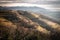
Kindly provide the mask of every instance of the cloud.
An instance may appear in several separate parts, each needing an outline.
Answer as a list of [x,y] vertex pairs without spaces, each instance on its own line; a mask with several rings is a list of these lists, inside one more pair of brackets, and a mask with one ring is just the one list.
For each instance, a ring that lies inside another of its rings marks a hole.
[[44,1],[42,2],[51,1],[60,1],[58,0],[0,0],[1,1],[13,1],[24,2],[39,2]]
[[[60,5],[60,0],[0,0],[0,2],[4,3],[3,2],[8,2],[7,4],[4,4],[4,5],[9,5],[8,3],[11,2],[14,3],[14,2],[24,3],[24,4],[18,4],[14,6],[20,5],[19,6],[22,6],[25,5],[25,6],[34,6],[35,5],[36,6],[51,10],[51,11],[60,11],[60,6],[59,6]],[[33,3],[32,5],[27,3]],[[26,2],[27,4],[25,4]],[[36,3],[37,5],[35,5]],[[12,5],[14,5],[12,4]],[[1,5],[1,4],[0,4]],[[33,4],[34,4],[34,5]],[[11,6],[11,5],[10,5]]]
[[32,2],[30,3],[35,2],[40,1],[38,0],[19,0],[22,2]]
[[30,3],[40,1],[38,0],[0,0],[0,2],[10,2],[8,1],[15,2],[25,2]]
[[6,4],[0,4],[0,6],[4,6],[9,7],[14,6],[12,7],[17,6],[21,6],[32,7],[38,7],[45,8],[49,8],[47,7],[52,5],[40,5],[36,4],[24,3],[8,3]]

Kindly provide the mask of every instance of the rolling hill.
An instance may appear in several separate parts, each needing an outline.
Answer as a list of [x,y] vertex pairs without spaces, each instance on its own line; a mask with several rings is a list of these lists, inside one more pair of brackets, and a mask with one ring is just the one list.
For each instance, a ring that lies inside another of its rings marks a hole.
[[60,35],[60,26],[59,22],[56,21],[44,15],[35,13],[35,12],[24,11],[18,10],[1,10],[0,13],[0,39],[3,40],[59,40],[60,38],[59,39]]

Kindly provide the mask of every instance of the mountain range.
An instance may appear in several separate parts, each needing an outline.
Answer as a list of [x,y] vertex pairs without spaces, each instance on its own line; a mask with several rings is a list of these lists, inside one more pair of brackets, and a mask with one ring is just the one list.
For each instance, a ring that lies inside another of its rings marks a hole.
[[60,13],[60,12],[54,12],[40,7],[35,7],[37,6],[33,7],[28,7],[20,6],[22,7],[17,6],[13,7],[4,7],[0,6],[0,10],[18,10],[31,11],[36,12],[36,13],[45,15],[59,22],[60,20],[60,15],[59,17]]

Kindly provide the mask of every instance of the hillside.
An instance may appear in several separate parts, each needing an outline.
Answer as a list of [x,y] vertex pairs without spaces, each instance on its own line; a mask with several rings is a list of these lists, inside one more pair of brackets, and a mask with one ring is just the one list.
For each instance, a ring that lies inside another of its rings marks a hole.
[[[40,15],[33,13],[35,12],[30,12],[18,10],[3,10],[1,11],[0,12],[0,39],[2,40],[59,40],[60,34],[59,34],[60,32],[60,25],[57,21],[53,20],[48,17],[45,16],[41,14]],[[57,36],[56,37],[56,35],[57,35]],[[59,38],[58,36],[59,35]],[[55,39],[55,38],[56,38],[57,39]]]

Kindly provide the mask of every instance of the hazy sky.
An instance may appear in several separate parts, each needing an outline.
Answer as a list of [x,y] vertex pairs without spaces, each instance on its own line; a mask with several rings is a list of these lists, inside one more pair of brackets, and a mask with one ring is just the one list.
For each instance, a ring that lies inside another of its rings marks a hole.
[[[59,11],[60,12],[60,0],[0,0],[1,3],[3,3],[3,2],[19,2],[19,3],[33,3],[33,4],[46,5],[46,6],[41,6],[44,7],[45,9],[49,9],[50,11],[55,11],[56,12],[56,11]],[[45,8],[46,7],[46,8]]]

